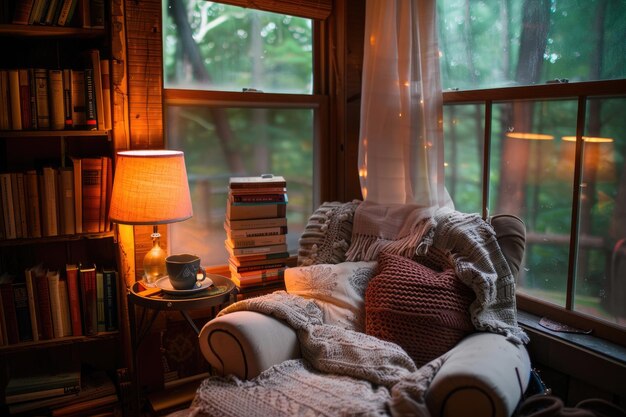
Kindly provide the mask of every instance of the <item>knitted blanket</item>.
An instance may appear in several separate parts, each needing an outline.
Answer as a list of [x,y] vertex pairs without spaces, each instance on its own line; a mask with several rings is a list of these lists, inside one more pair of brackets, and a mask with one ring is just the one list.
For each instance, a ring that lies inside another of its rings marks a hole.
[[211,377],[202,382],[190,409],[191,415],[200,416],[305,416],[309,415],[324,416],[357,415],[371,416],[392,415],[429,416],[424,400],[424,394],[430,382],[445,360],[443,356],[417,370],[410,357],[399,346],[362,333],[347,330],[322,323],[322,311],[313,301],[281,291],[264,296],[238,302],[224,309],[219,315],[242,310],[252,310],[272,315],[285,321],[296,330],[300,342],[303,359],[284,362],[265,371],[252,380],[244,381],[233,376],[223,377]]

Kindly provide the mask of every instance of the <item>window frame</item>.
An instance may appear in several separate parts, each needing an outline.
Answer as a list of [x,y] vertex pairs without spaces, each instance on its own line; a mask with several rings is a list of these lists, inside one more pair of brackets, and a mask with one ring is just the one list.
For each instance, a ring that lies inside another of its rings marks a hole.
[[[617,97],[626,97],[626,79],[600,81],[550,84],[443,92],[443,105],[477,104],[484,106],[484,121],[482,180],[482,198],[481,205],[483,218],[487,218],[489,213],[489,204],[492,108],[494,103],[514,101],[568,99],[577,101],[578,105],[576,120],[576,135],[579,139],[584,133],[587,100]],[[579,213],[579,198],[581,178],[582,141],[578,139],[576,146],[572,214],[570,225],[570,237],[566,297],[566,306],[562,307],[524,294],[516,294],[517,308],[539,316],[548,316],[553,319],[581,329],[593,329],[591,334],[626,347],[626,329],[594,317],[582,314],[573,310],[574,287],[577,257]]]

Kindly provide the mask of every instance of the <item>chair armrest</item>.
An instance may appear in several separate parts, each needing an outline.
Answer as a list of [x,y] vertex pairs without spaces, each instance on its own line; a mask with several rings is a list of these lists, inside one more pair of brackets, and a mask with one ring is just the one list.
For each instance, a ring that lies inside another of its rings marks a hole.
[[199,335],[199,344],[202,353],[211,366],[218,374],[225,375],[232,374],[242,379],[250,379],[274,365],[289,359],[301,357],[298,340],[295,331],[281,320],[261,313],[250,311],[238,311],[215,318],[206,324],[202,329]]
[[492,416],[497,417],[511,416],[528,384],[531,370],[529,356],[524,346],[514,344],[506,340],[505,336],[484,332],[472,334],[463,339],[450,353],[449,357],[435,376],[426,395],[426,403],[433,416]]

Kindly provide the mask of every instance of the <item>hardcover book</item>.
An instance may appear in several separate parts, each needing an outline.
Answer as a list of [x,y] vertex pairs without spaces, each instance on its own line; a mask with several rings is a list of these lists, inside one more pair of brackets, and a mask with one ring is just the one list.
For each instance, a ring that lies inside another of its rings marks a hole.
[[2,303],[4,324],[6,329],[7,340],[8,344],[15,344],[19,342],[19,335],[13,290],[12,283],[13,285],[14,278],[7,274],[3,274],[0,278],[0,299]]
[[70,317],[72,332],[72,336],[80,336],[83,334],[82,329],[82,320],[80,304],[81,300],[80,293],[80,286],[78,276],[78,269],[77,265],[71,264],[66,264],[66,276],[68,291],[68,298],[70,309]]
[[227,204],[227,208],[226,215],[229,220],[245,220],[250,219],[273,218],[280,218],[286,216],[286,204],[273,203],[269,204],[260,204],[235,206],[231,204]]
[[286,226],[273,227],[265,228],[247,229],[237,230],[228,228],[225,223],[225,229],[227,233],[228,238],[232,239],[239,238],[251,238],[267,236],[283,235],[287,234],[288,231]]
[[81,294],[82,315],[84,331],[84,335],[93,335],[97,334],[97,305],[96,282],[96,270],[94,265],[89,266],[82,266],[79,270],[79,278]]
[[50,130],[63,130],[65,127],[65,112],[63,82],[63,71],[52,69],[48,71],[48,86],[50,122]]
[[25,173],[26,193],[26,204],[28,236],[32,238],[38,238],[42,236],[41,226],[40,203],[39,181],[37,172],[34,170],[30,170]]
[[59,338],[63,337],[63,326],[59,287],[59,272],[54,270],[49,270],[46,275],[48,280],[48,284],[50,300],[50,306],[52,315],[53,333],[55,338]]
[[287,245],[285,244],[270,245],[264,246],[241,248],[235,248],[231,247],[228,240],[226,242],[226,248],[231,255],[236,256],[259,255],[263,255],[280,253],[287,252]]
[[281,176],[275,176],[271,174],[266,174],[261,176],[241,177],[231,177],[229,181],[229,185],[230,189],[247,188],[280,187],[286,187],[286,180]]
[[274,235],[251,237],[231,238],[227,239],[229,243],[228,244],[233,248],[242,248],[264,246],[271,245],[286,244],[286,235],[281,234],[279,235]]
[[16,317],[18,329],[19,339],[20,342],[32,341],[33,338],[28,301],[28,294],[25,282],[17,282],[13,284],[13,291]]
[[233,205],[260,204],[266,203],[265,204],[279,203],[288,204],[288,199],[287,194],[283,193],[279,194],[242,194],[238,195],[230,194],[229,199]]
[[111,268],[103,268],[104,280],[104,297],[105,331],[115,331],[119,329],[118,310],[117,277],[117,271]]
[[83,158],[81,161],[82,200],[82,229],[83,233],[100,232],[100,216],[102,181],[102,158]]
[[35,272],[36,289],[37,293],[37,299],[39,302],[39,316],[41,319],[40,326],[41,324],[41,339],[47,340],[54,338],[54,331],[50,298],[50,294],[48,278],[44,269],[36,269]]
[[36,98],[37,122],[38,129],[45,130],[50,128],[49,96],[48,91],[48,72],[46,69],[38,68],[34,69]]
[[15,69],[8,70],[9,94],[10,99],[11,119],[11,128],[14,130],[22,130],[21,102],[20,95],[20,86],[19,71]]
[[37,298],[36,283],[35,279],[38,269],[39,271],[43,268],[40,266],[30,267],[25,269],[25,282],[27,291],[32,333],[34,342],[39,341],[41,334],[41,329],[39,325],[41,320],[39,310],[39,303]]
[[230,219],[226,218],[225,222],[225,226],[226,230],[231,230],[231,233],[236,230],[241,230],[254,229],[276,227],[287,227],[287,220],[284,216],[279,218],[270,218],[256,219],[238,220]]

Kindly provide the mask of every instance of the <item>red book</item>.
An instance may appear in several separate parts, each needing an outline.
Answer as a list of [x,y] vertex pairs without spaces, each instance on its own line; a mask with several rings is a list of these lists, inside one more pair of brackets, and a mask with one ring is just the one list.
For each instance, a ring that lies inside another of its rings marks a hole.
[[0,277],[0,295],[4,315],[3,319],[5,324],[7,336],[7,340],[9,344],[15,344],[19,342],[19,333],[16,310],[15,306],[12,282],[13,282],[13,278],[9,276]]
[[31,90],[29,78],[29,73],[28,69],[20,69],[19,72],[20,99],[20,103],[22,122],[22,128],[26,130],[33,129],[32,122],[32,116],[30,96],[30,92]]
[[79,271],[79,278],[81,294],[82,316],[85,335],[93,335],[97,334],[97,301],[96,278],[96,272],[95,265],[91,265],[89,266],[81,267]]
[[66,267],[66,271],[68,294],[70,309],[70,314],[72,334],[74,336],[80,336],[83,334],[82,329],[82,322],[80,304],[80,296],[78,276],[78,266],[69,264]]
[[102,181],[102,158],[83,158],[81,162],[82,194],[82,233],[96,233],[100,231],[100,216]]
[[52,319],[49,285],[46,271],[42,270],[37,270],[35,277],[37,293],[37,299],[39,303],[39,313],[41,321],[41,338],[45,340],[54,338],[54,329]]

